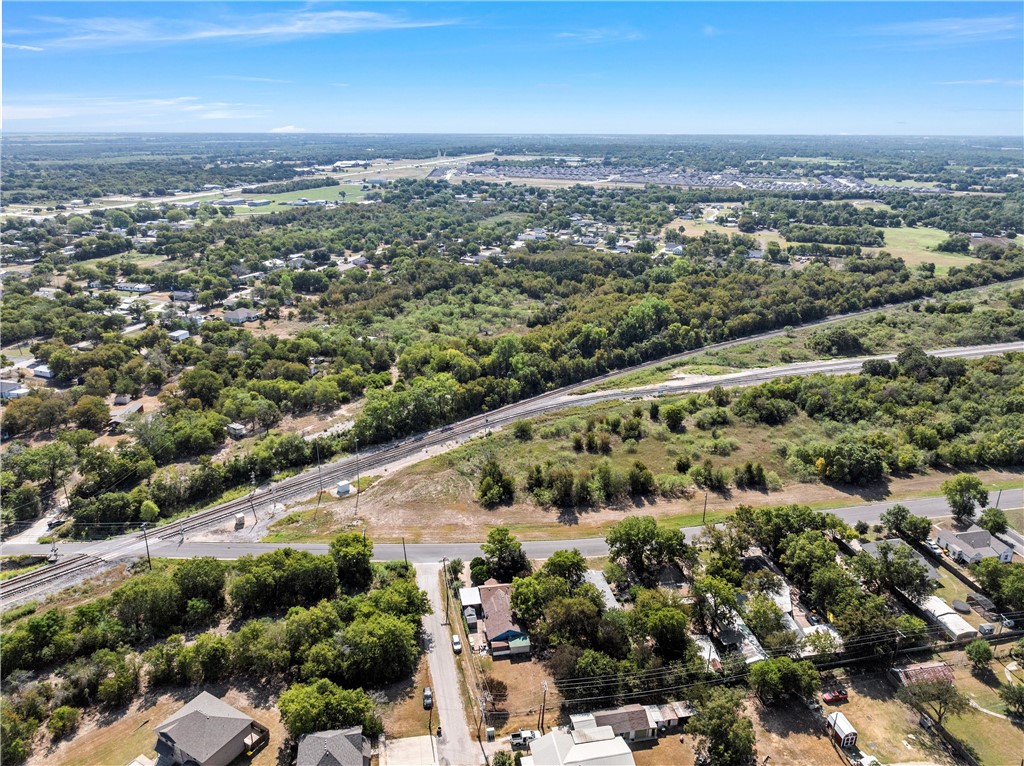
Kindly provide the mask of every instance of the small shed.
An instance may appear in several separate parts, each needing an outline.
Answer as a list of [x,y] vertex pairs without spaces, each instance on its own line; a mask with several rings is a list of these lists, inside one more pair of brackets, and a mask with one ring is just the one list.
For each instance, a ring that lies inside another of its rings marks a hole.
[[834,741],[842,748],[851,748],[856,746],[858,733],[842,712],[834,712],[828,716],[826,727]]
[[180,342],[186,340],[190,337],[189,331],[185,330],[177,330],[169,333],[168,336],[173,342]]
[[246,426],[243,424],[235,422],[227,425],[226,428],[228,435],[234,438],[240,438],[244,437],[247,431]]
[[342,480],[337,483],[336,488],[336,493],[339,497],[347,495],[352,492],[352,486],[350,481],[346,480]]
[[477,628],[477,624],[478,620],[475,608],[467,606],[463,611],[464,616],[468,632],[475,633]]

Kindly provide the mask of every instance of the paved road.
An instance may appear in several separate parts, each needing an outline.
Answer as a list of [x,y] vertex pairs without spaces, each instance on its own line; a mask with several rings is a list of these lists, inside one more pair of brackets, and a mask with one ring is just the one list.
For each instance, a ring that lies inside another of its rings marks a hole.
[[[257,555],[276,548],[288,547],[320,554],[328,552],[327,543],[195,542],[184,540],[150,541],[151,555],[172,558],[187,558],[210,556],[225,559],[235,559],[245,555]],[[409,561],[415,564],[437,564],[443,557],[469,560],[482,554],[479,543],[424,543],[404,545]],[[119,538],[95,543],[62,543],[59,547],[62,556],[85,553],[110,560],[127,556],[146,555],[142,540],[127,544]],[[530,558],[546,558],[556,550],[575,547],[588,558],[608,554],[603,537],[523,542]],[[861,519],[870,524],[878,523],[882,513],[897,502],[893,500],[879,500],[828,510],[851,524]],[[940,496],[903,500],[898,501],[909,508],[912,513],[930,518],[949,516],[951,512],[945,498]],[[1003,509],[1024,508],[1024,487],[990,493],[990,501]],[[403,545],[399,544],[379,543],[374,546],[375,559],[383,561],[403,558]],[[50,549],[48,545],[26,544],[4,544],[4,555],[47,553]],[[700,527],[683,528],[689,539],[700,532]]]
[[444,766],[469,766],[483,762],[483,754],[479,744],[473,742],[461,697],[461,685],[451,644],[451,630],[443,623],[444,605],[439,581],[440,565],[436,563],[425,563],[416,566],[418,586],[428,593],[434,612],[423,617],[424,635],[435,709],[442,731],[442,736],[438,744],[438,762]]

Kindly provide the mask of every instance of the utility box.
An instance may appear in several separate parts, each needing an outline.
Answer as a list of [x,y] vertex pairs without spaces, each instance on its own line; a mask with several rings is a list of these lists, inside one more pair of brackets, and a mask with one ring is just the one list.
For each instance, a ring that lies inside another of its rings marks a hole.
[[495,731],[494,727],[486,727],[486,737],[488,742],[495,742]]
[[240,529],[244,528],[245,524],[245,518],[244,513],[237,513],[234,518],[234,522],[235,529]]
[[337,483],[336,488],[336,492],[337,496],[341,497],[350,494],[352,491],[352,486],[350,481],[346,480],[342,480]]

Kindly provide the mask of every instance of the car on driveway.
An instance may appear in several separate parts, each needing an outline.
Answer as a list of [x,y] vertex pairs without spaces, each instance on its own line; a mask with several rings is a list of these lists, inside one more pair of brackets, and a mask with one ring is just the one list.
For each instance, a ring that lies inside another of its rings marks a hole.
[[433,699],[432,690],[430,686],[426,686],[423,691],[423,705],[424,709],[431,709],[433,706]]
[[515,749],[519,749],[527,747],[529,743],[541,736],[539,731],[533,730],[525,730],[521,729],[511,735],[510,742],[511,746]]
[[823,701],[828,704],[835,704],[848,701],[848,694],[845,688],[840,687],[838,688],[830,689],[822,694]]
[[938,544],[933,541],[928,540],[925,544],[926,549],[933,555],[937,558],[941,558],[943,554],[943,550]]
[[462,650],[462,644],[459,635],[454,634],[451,641],[453,650],[455,654],[461,654]]

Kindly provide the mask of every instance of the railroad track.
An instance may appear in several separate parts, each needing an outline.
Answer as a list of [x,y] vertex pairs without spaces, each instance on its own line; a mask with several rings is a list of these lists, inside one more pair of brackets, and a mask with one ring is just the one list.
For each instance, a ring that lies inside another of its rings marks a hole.
[[87,554],[76,554],[62,561],[48,565],[0,583],[0,603],[30,595],[41,588],[61,579],[83,572],[105,562],[100,558]]

